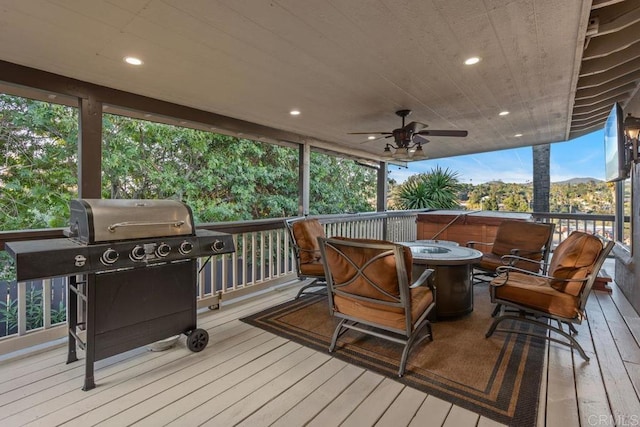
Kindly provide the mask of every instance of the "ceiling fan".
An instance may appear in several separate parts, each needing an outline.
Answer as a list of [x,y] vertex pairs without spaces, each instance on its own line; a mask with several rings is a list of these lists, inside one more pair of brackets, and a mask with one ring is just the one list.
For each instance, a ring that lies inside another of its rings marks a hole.
[[[403,109],[394,113],[402,118],[402,126],[390,132],[354,132],[349,134],[383,135],[377,139],[394,137],[395,145],[387,143],[384,150],[384,157],[392,157],[400,159],[412,159],[417,160],[426,159],[427,157],[422,148],[422,144],[430,142],[422,136],[467,137],[468,133],[466,130],[428,130],[426,124],[414,121],[405,125],[405,118],[411,114],[411,110]],[[396,150],[393,154],[391,151],[392,148]]]

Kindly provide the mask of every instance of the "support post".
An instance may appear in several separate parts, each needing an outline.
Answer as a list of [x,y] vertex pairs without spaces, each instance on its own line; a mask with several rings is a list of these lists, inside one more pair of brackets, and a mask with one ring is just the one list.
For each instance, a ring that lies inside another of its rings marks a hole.
[[388,179],[387,163],[381,161],[379,167],[377,171],[377,195],[376,199],[377,203],[377,212],[383,212],[387,210],[387,191],[388,187],[387,183]]
[[298,215],[309,215],[310,188],[310,157],[311,149],[310,145],[305,143],[299,146],[299,200]]
[[79,101],[79,130],[78,153],[78,198],[101,198],[102,142],[102,102],[98,101],[94,98],[81,98]]

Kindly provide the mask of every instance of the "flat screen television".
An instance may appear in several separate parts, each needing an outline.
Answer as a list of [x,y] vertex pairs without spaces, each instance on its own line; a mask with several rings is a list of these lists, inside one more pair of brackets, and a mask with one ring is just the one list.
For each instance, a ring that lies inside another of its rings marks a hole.
[[628,175],[627,164],[626,141],[624,131],[623,116],[623,112],[619,103],[615,103],[606,121],[604,129],[605,172],[605,180],[609,182],[626,179]]

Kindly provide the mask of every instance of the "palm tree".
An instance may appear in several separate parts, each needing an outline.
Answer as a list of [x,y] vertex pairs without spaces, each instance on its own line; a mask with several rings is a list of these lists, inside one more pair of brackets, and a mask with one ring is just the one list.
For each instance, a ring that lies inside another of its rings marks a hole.
[[439,209],[450,209],[459,208],[458,199],[458,193],[461,189],[461,185],[458,181],[458,173],[447,168],[443,169],[437,166],[427,173],[411,176],[406,182],[395,188],[394,193],[391,198],[394,206],[398,209],[424,209],[428,208]]

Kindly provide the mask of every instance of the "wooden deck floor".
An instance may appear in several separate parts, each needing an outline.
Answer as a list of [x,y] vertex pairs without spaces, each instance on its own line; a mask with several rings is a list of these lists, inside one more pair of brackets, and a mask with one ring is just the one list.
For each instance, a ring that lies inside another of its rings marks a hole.
[[[185,348],[184,339],[171,351],[155,352],[138,349],[97,363],[96,376],[97,389],[81,392],[84,370],[82,361],[66,365],[66,348],[62,347],[4,362],[0,366],[0,426],[35,425],[120,426],[133,424],[143,426],[173,425],[250,426],[276,425],[281,426],[315,425],[320,426],[492,426],[498,423],[389,379],[333,358],[327,353],[317,352],[240,322],[239,318],[292,298],[297,288],[276,291],[202,315],[198,326],[210,331],[210,343],[202,353],[192,353]],[[540,426],[570,426],[640,425],[640,402],[637,395],[640,382],[640,317],[613,284],[613,293],[592,292],[588,308],[589,320],[579,327],[579,337],[592,362],[585,363],[562,346],[549,345],[538,420]]]

